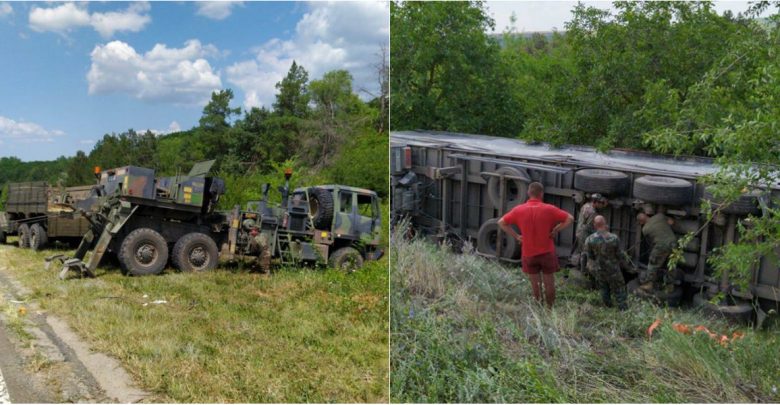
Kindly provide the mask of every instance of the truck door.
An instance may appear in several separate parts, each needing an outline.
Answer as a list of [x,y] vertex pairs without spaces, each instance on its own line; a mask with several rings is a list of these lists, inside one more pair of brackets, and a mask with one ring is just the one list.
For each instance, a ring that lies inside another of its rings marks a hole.
[[338,203],[337,210],[335,213],[333,233],[338,237],[350,236],[355,234],[356,196],[354,192],[347,190],[340,190],[338,194]]
[[380,231],[381,226],[380,221],[380,217],[378,203],[377,199],[371,194],[357,194],[357,213],[355,223],[356,225],[355,234],[362,241],[369,243],[373,242],[378,243],[381,236]]

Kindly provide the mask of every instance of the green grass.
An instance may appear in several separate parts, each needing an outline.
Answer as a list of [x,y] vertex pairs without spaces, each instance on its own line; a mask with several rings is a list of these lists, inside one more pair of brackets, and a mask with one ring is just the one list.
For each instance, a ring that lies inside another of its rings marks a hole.
[[[106,353],[120,360],[139,385],[154,394],[153,402],[388,402],[388,333],[387,258],[367,264],[365,268],[352,274],[320,269],[281,269],[268,276],[235,269],[223,269],[201,274],[181,274],[168,270],[162,276],[142,277],[125,277],[116,269],[99,269],[97,278],[62,281],[57,278],[57,270],[44,271],[43,258],[54,251],[35,252],[0,246],[0,267],[32,291],[25,299],[37,302],[43,309],[61,316],[96,350]],[[155,300],[166,300],[167,304],[150,304]]]
[[[391,241],[391,402],[736,402],[779,401],[780,379],[778,329],[756,331],[728,324],[720,319],[708,318],[697,310],[660,308],[632,296],[626,313],[601,306],[598,292],[584,290],[562,283],[562,276],[557,275],[558,297],[554,309],[550,311],[533,302],[527,280],[516,267],[507,267],[471,254],[454,255],[446,248],[418,240],[405,242],[397,233]],[[673,322],[705,325],[714,331],[725,333],[738,329],[746,333],[744,338],[724,348],[702,334],[682,335],[671,328]],[[650,340],[646,335],[647,329],[657,317],[664,321]]]

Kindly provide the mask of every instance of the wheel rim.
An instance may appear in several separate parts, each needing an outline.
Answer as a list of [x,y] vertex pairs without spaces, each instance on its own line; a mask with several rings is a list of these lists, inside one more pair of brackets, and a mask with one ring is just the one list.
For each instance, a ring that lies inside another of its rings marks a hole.
[[342,262],[340,267],[342,270],[346,270],[349,271],[354,270],[357,266],[357,259],[354,255],[350,254],[346,256],[345,256],[343,261]]
[[159,253],[154,244],[146,242],[139,245],[135,253],[135,257],[139,264],[147,266],[155,262]]
[[197,270],[205,268],[209,262],[210,256],[208,252],[204,246],[198,246],[194,247],[190,252],[188,256],[190,264]]
[[312,217],[316,217],[318,213],[319,209],[319,201],[315,198],[311,198],[310,203],[310,214]]

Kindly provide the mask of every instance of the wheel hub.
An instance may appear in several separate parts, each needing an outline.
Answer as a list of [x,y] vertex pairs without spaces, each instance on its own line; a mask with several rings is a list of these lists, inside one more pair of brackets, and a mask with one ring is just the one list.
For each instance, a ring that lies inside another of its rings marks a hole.
[[138,247],[135,256],[139,263],[146,265],[150,264],[156,259],[157,255],[157,250],[154,245],[147,243]]
[[189,259],[192,265],[199,268],[204,266],[208,262],[209,256],[207,251],[203,247],[200,246],[196,247],[190,252]]

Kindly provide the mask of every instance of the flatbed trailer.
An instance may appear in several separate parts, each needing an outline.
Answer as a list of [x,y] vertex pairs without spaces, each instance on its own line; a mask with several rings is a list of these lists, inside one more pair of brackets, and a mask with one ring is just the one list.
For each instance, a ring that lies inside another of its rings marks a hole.
[[22,183],[9,183],[8,188],[8,196],[5,207],[5,211],[0,212],[0,243],[6,243],[8,236],[18,236],[18,243],[19,247],[39,250],[44,248],[50,243],[56,241],[69,242],[78,241],[89,229],[89,222],[75,212],[74,205],[88,198],[93,186],[84,186],[65,188],[51,187],[47,182],[24,182]]
[[[519,262],[519,248],[498,231],[495,220],[524,199],[528,182],[537,181],[545,185],[545,201],[566,210],[576,218],[590,193],[606,194],[610,203],[603,211],[612,231],[620,237],[623,247],[640,267],[645,267],[649,250],[641,235],[641,228],[635,218],[639,212],[662,212],[675,219],[674,231],[680,235],[698,230],[696,237],[685,248],[684,257],[679,266],[684,284],[704,292],[707,297],[724,290],[739,300],[758,302],[765,308],[777,308],[780,301],[780,267],[772,258],[763,257],[754,269],[749,290],[740,290],[729,284],[727,273],[716,279],[707,259],[714,249],[739,240],[738,225],[747,223],[748,215],[765,215],[767,207],[780,200],[780,183],[747,196],[723,210],[714,220],[708,223],[700,210],[701,200],[711,197],[698,178],[718,171],[712,159],[697,157],[672,157],[636,151],[618,150],[602,153],[590,147],[576,146],[553,147],[542,143],[530,144],[516,139],[433,131],[391,131],[391,214],[394,222],[408,217],[415,231],[437,240],[454,239],[471,242],[481,254],[512,262]],[[575,228],[571,227],[559,233],[556,240],[557,255],[566,260],[576,248]]]

